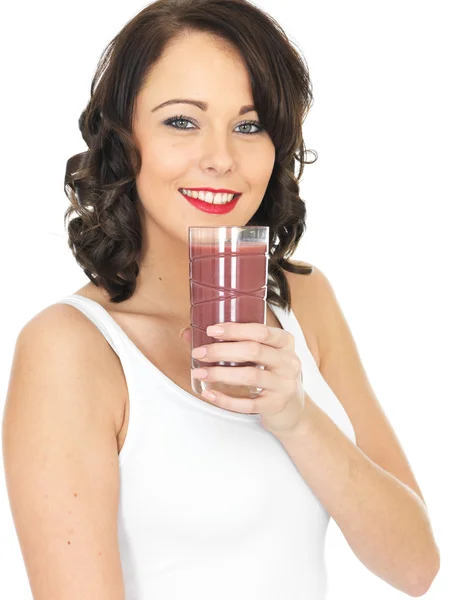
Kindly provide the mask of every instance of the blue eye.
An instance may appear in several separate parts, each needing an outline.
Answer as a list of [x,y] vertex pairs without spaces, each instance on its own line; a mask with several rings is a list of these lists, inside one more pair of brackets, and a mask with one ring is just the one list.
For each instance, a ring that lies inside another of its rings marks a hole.
[[[170,126],[178,130],[190,130],[195,128],[181,127],[173,124],[178,122],[185,123],[190,123],[194,125],[198,125],[196,121],[183,115],[179,115],[164,121],[164,125]],[[258,121],[251,120],[249,121],[245,121],[236,127],[253,126],[259,127],[257,131],[247,132],[239,132],[245,135],[253,135],[264,131],[264,129]]]

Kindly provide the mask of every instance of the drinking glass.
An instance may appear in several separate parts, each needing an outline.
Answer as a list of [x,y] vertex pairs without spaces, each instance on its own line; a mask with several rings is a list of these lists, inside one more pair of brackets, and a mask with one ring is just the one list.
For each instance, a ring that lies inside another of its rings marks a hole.
[[[256,323],[266,324],[266,303],[268,268],[269,226],[220,226],[218,227],[189,227],[189,258],[191,341],[191,351],[198,346],[232,340],[221,340],[207,335],[206,330],[208,326],[223,322]],[[196,379],[191,376],[191,385],[194,392],[201,394],[204,389],[220,391],[230,396],[255,398],[263,388],[244,385],[232,385],[219,382],[209,382]],[[248,366],[264,367],[251,361],[237,362],[228,361],[206,362],[191,357],[191,368],[215,366],[239,367]]]

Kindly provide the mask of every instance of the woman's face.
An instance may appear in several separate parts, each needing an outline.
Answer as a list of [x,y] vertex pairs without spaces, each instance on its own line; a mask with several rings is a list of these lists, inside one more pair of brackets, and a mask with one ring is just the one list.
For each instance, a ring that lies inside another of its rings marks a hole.
[[[187,243],[188,226],[245,225],[257,210],[263,198],[272,172],[275,159],[275,148],[267,132],[254,125],[245,123],[250,120],[258,121],[258,113],[252,110],[239,115],[240,108],[254,104],[249,79],[245,66],[235,51],[203,33],[191,33],[171,43],[151,72],[136,100],[133,128],[133,134],[142,156],[142,168],[135,180],[145,225]],[[178,190],[182,188],[204,188],[236,190],[242,195],[233,209],[225,214],[210,214],[195,208]],[[177,103],[157,108],[160,104],[173,99],[190,99],[207,103],[207,110],[188,103]],[[181,114],[182,120],[174,121]]]

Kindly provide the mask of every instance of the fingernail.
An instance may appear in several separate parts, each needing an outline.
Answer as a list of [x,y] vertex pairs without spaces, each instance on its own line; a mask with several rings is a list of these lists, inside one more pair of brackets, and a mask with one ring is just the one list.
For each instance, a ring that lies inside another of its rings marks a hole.
[[183,327],[179,333],[179,336],[181,339],[184,332],[187,328],[188,327],[184,327],[184,329]]
[[216,326],[208,326],[206,332],[209,336],[219,336],[224,334],[224,330],[222,327]]
[[192,358],[202,358],[206,356],[206,352],[207,352],[206,348],[203,346],[195,348],[191,351]]

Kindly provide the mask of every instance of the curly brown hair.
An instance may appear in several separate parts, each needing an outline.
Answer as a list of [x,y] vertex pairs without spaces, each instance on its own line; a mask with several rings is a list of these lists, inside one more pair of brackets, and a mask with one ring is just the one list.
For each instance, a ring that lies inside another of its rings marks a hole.
[[[161,56],[166,46],[180,35],[191,32],[206,32],[218,39],[228,40],[240,54],[249,72],[254,102],[260,121],[270,136],[276,150],[273,170],[261,204],[247,225],[261,225],[270,227],[267,302],[291,309],[291,293],[284,270],[299,274],[312,274],[312,265],[289,262],[305,230],[306,206],[299,194],[299,182],[306,162],[302,125],[313,102],[312,87],[306,62],[277,22],[247,0],[158,0],[145,8],[124,26],[102,52],[91,86],[91,97],[79,120],[79,128],[89,150],[73,156],[67,161],[64,189],[70,203],[64,215],[65,226],[72,213],[78,215],[68,223],[68,244],[76,260],[93,284],[105,290],[113,303],[119,303],[131,297],[135,290],[142,245],[142,230],[135,179],[141,168],[141,156],[132,136],[132,125],[136,98],[152,66]],[[299,173],[295,176],[295,160],[299,162]]]

